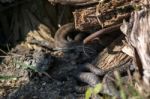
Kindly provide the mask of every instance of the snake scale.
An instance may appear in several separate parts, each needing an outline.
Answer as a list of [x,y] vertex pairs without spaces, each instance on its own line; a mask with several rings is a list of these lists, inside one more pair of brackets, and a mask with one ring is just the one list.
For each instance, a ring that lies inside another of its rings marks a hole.
[[[111,95],[119,96],[118,93],[112,84],[111,84],[112,82],[108,80],[108,75],[109,75],[114,78],[113,75],[113,71],[119,71],[121,73],[126,72],[127,68],[131,68],[130,67],[131,64],[128,63],[130,58],[126,55],[121,52],[118,52],[114,55],[116,55],[116,57],[121,57],[119,58],[125,61],[121,63],[121,62],[118,63],[113,65],[111,62],[110,65],[107,65],[105,66],[101,64],[97,64],[93,65],[94,64],[87,63],[79,67],[79,70],[77,74],[74,75],[81,81],[86,83],[91,86],[95,86],[97,83],[101,82],[101,79],[98,77],[104,77],[104,81],[103,82],[109,81],[111,89],[110,91],[108,88],[108,86],[105,87],[103,91],[103,92],[108,94]],[[73,30],[74,32],[75,30],[75,28],[73,23],[70,23],[63,26],[56,32],[55,39],[56,40],[55,45],[57,47],[63,48],[64,47],[68,47],[66,46],[73,42],[78,42],[82,40],[84,44],[91,41],[98,36],[102,34],[108,33],[109,31],[113,30],[118,30],[121,24],[120,24],[106,28],[102,29],[94,34],[93,34],[89,36],[84,39],[82,39],[84,38],[79,36],[81,35],[77,35],[73,38],[77,37],[81,39],[75,39],[70,42],[67,40],[67,36],[71,34]],[[125,37],[123,36],[119,36],[117,40],[119,41],[113,41],[116,43],[112,44],[115,46],[117,42],[118,43],[120,44],[122,42],[121,40]],[[97,58],[99,61],[96,60],[94,60],[98,62],[101,61],[105,61],[102,59],[104,58],[100,59],[99,57]],[[109,53],[109,52],[104,50],[102,53]],[[121,50],[119,49],[123,47],[122,46],[117,49],[117,50]],[[115,60],[115,57],[114,56],[114,60],[111,61],[113,61]],[[81,88],[80,88],[81,90],[83,89]],[[115,47],[114,49],[116,49]],[[109,57],[109,54],[108,55]],[[105,56],[104,57],[105,59]]]

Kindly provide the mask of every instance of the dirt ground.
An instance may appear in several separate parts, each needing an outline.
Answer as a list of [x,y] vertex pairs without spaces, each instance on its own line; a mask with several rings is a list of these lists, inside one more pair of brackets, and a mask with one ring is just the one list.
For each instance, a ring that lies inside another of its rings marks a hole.
[[[22,59],[19,57],[23,57],[23,55],[31,53],[31,51],[23,51],[21,52],[21,49],[25,49],[20,47],[17,47],[13,49],[8,53],[13,53],[12,57],[8,56],[3,60],[3,61],[0,67],[1,76],[2,75],[14,75],[13,79],[11,77],[6,80],[1,80],[0,83],[1,87],[0,88],[0,99],[77,99],[84,98],[84,93],[77,93],[74,88],[80,84],[81,84],[75,76],[76,75],[78,71],[77,69],[85,63],[90,62],[96,57],[97,53],[97,52],[91,54],[80,51],[82,52],[77,52],[76,50],[63,53],[59,51],[55,51],[50,54],[47,55],[52,56],[51,58],[52,62],[49,64],[49,68],[46,71],[47,75],[41,72],[36,72],[32,70],[27,68],[23,68],[13,61],[15,59]],[[18,49],[20,49],[20,50],[19,52]],[[85,56],[88,55],[89,54],[89,56]]]

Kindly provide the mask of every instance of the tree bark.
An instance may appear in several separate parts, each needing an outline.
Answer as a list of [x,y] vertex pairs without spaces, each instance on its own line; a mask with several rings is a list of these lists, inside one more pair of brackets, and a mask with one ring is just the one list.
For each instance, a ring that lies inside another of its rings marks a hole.
[[116,66],[129,60],[130,58],[127,54],[123,53],[122,50],[123,49],[125,45],[122,40],[124,39],[124,36],[122,35],[115,40],[107,47],[101,52],[93,63],[94,65],[95,63],[97,67],[103,70],[107,70],[112,68]]
[[132,46],[134,53],[134,60],[137,67],[141,76],[142,80],[145,84],[146,85],[150,86],[150,37],[150,6],[150,2],[148,0],[144,0],[145,2],[144,1],[145,6],[143,6],[143,9],[139,11],[134,11],[136,12],[132,13],[131,18],[129,22],[130,23],[128,23],[124,21],[123,25],[121,27],[122,32],[126,35],[128,43],[129,44]]
[[130,4],[130,0],[123,0],[119,1],[109,0],[106,2],[105,2],[95,5],[88,7],[83,8],[75,10],[73,13],[75,21],[75,28],[83,31],[90,31],[95,29],[95,30],[100,28],[107,27],[117,24],[122,23],[123,18],[124,19],[128,19],[130,15],[130,14],[134,9],[132,5]]

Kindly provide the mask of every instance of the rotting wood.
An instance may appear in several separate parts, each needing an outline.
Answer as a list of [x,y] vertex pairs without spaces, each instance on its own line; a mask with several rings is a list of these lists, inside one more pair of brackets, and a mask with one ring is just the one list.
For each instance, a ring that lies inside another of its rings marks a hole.
[[114,67],[115,66],[119,65],[119,64],[124,62],[130,59],[130,57],[126,54],[122,52],[122,48],[126,45],[123,43],[124,36],[122,35],[115,40],[100,53],[93,63],[94,65],[95,63],[96,67],[100,68],[100,69],[105,71],[106,69],[106,71]]
[[102,27],[107,27],[115,24],[122,23],[123,18],[124,19],[128,19],[130,15],[130,13],[134,10],[134,6],[132,5],[130,1],[132,0],[123,0],[119,1],[109,0],[106,2],[100,3],[100,4],[80,9],[77,9],[74,13],[73,11],[75,22],[75,28],[83,31],[91,31],[91,27],[94,31],[94,29],[98,29]]

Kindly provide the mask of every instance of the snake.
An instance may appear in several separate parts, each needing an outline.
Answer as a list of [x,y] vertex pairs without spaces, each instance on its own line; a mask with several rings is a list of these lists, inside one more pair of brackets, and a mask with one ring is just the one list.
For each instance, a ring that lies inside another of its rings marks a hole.
[[[59,28],[56,33],[54,37],[55,41],[55,47],[58,48],[67,48],[69,44],[71,44],[75,42],[81,42],[83,39],[83,44],[86,44],[91,41],[98,36],[102,35],[100,34],[105,34],[111,31],[114,31],[119,29],[121,24],[119,24],[106,28],[100,30],[86,37],[82,34],[86,34],[85,33],[81,34],[79,33],[75,33],[75,36],[70,40],[66,39],[69,38],[67,37],[73,35],[73,32],[78,32],[75,28],[75,27],[74,23],[68,23]],[[118,66],[114,66],[114,67],[109,69],[105,71],[106,70],[101,70],[101,69],[97,67],[92,65],[93,64],[85,64],[79,68],[78,72],[74,75],[83,82],[84,82],[93,87],[101,81],[100,77],[104,78],[105,79],[104,82],[107,81],[108,77],[108,74],[111,75],[112,75],[115,70],[116,70],[122,73],[123,72],[127,72],[125,71],[129,66],[130,65],[126,65],[127,62],[123,63],[125,64],[118,64]],[[108,88],[106,88],[102,91],[105,93],[110,94],[108,95],[113,95],[118,97],[119,96],[118,91],[117,92],[112,84],[111,83],[113,82],[109,81],[110,85],[112,85],[113,86],[108,86],[111,87],[111,90],[108,90]],[[83,89],[81,88],[80,88],[81,90]],[[91,72],[86,72],[89,71]],[[107,76],[105,76],[106,74]],[[84,89],[86,89],[85,87]]]
[[[64,25],[59,28],[56,32],[54,37],[55,41],[55,48],[66,48],[70,45],[74,43],[78,43],[82,41],[84,37],[85,38],[87,34],[88,36],[88,33],[83,33],[75,29],[75,27],[74,23],[68,23]],[[72,36],[74,37],[71,37]]]

